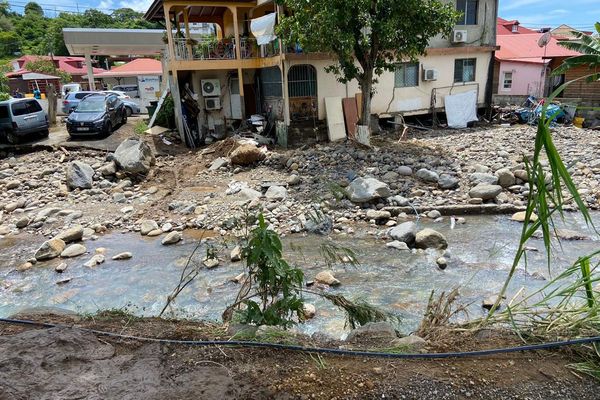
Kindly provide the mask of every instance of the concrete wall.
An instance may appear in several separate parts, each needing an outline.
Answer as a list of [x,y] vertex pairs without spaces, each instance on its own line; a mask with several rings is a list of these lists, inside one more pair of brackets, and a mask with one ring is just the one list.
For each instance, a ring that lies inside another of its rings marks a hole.
[[[379,78],[379,82],[375,86],[375,93],[372,103],[372,113],[377,114],[390,114],[401,113],[405,115],[412,115],[429,113],[433,89],[437,89],[436,108],[444,107],[444,96],[479,89],[478,103],[483,106],[485,99],[485,86],[487,81],[489,64],[491,56],[489,52],[481,53],[446,55],[441,55],[422,57],[419,61],[421,70],[419,85],[415,87],[399,88],[394,88],[395,72],[384,72]],[[360,90],[356,81],[344,84],[337,81],[335,75],[326,72],[325,68],[334,61],[322,60],[311,60],[308,54],[306,60],[291,60],[286,63],[286,72],[292,65],[311,64],[317,69],[317,83],[318,113],[319,119],[325,119],[325,97],[354,97]],[[454,60],[463,58],[476,58],[476,80],[467,84],[459,83],[454,84]],[[422,75],[423,68],[433,68],[438,70],[438,81],[422,81]]]
[[[544,66],[540,64],[512,62],[501,62],[499,66],[499,79],[497,89],[497,93],[501,95],[526,96],[531,95],[540,96],[540,84],[543,80],[542,74],[544,70]],[[504,72],[512,72],[512,89],[504,89],[503,84]],[[543,85],[541,89],[543,90]]]

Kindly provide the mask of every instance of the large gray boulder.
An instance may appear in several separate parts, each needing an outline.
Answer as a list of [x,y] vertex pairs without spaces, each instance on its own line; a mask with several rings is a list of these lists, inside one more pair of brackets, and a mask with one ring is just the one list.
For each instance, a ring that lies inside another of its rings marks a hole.
[[441,189],[446,190],[452,190],[458,188],[459,184],[459,180],[457,178],[447,174],[443,174],[439,176],[438,185]]
[[94,171],[91,166],[87,164],[80,161],[74,161],[69,164],[67,168],[66,175],[66,183],[69,189],[91,189],[92,187]]
[[389,186],[386,184],[373,178],[366,178],[358,177],[352,181],[346,190],[350,201],[357,203],[365,203],[377,199],[391,197],[391,192]]
[[351,331],[348,335],[346,339],[347,342],[365,341],[367,343],[384,341],[385,342],[390,342],[398,338],[394,326],[388,322],[382,321],[380,322],[370,322]]
[[439,175],[435,172],[424,168],[417,170],[416,176],[420,179],[426,182],[434,183],[438,183],[439,179]]
[[388,236],[393,239],[410,245],[414,243],[417,230],[415,222],[408,221],[398,225],[392,228],[388,231]]
[[124,171],[131,174],[144,174],[148,173],[151,167],[156,162],[152,151],[148,144],[138,139],[127,139],[119,145],[114,154],[114,158],[118,166]]
[[515,185],[516,181],[515,175],[512,173],[510,169],[506,168],[502,168],[502,169],[497,170],[495,174],[498,178],[497,184],[505,188]]
[[55,238],[64,241],[65,243],[69,243],[81,240],[83,237],[84,229],[81,225],[76,225],[65,230],[59,233]]
[[469,192],[469,196],[472,198],[480,198],[484,200],[488,200],[495,199],[502,191],[502,187],[498,185],[480,184],[471,189]]
[[447,249],[448,245],[446,238],[440,233],[432,229],[427,228],[420,231],[416,234],[415,240],[415,244],[417,248],[426,249],[430,248],[437,249]]
[[496,185],[498,182],[498,177],[492,174],[486,173],[474,172],[476,173],[472,173],[469,177],[469,180],[476,185],[483,184],[492,185]]

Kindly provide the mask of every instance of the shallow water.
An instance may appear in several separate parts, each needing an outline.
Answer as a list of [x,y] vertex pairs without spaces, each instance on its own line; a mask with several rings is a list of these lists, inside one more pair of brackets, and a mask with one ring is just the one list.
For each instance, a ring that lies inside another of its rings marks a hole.
[[[451,229],[447,217],[442,223],[420,220],[419,227],[431,227],[445,234],[449,242],[450,260],[448,268],[442,271],[435,264],[438,253],[413,254],[385,247],[385,241],[365,236],[335,236],[335,243],[354,249],[358,255],[361,266],[335,265],[331,268],[343,285],[328,290],[353,298],[357,296],[402,316],[402,330],[407,333],[417,328],[432,289],[438,292],[460,286],[460,302],[470,304],[469,313],[473,318],[484,314],[480,304],[483,298],[498,293],[507,276],[517,246],[522,224],[508,220],[507,216],[467,216],[467,223]],[[163,307],[166,297],[177,283],[186,258],[194,248],[198,232],[185,232],[184,241],[168,248],[160,244],[160,238],[148,238],[135,234],[113,233],[85,243],[90,253],[99,247],[106,247],[107,262],[92,269],[82,265],[90,256],[67,260],[68,268],[63,274],[55,273],[54,268],[61,260],[39,263],[30,270],[23,272],[14,271],[10,254],[22,250],[19,241],[10,238],[0,239],[0,316],[4,317],[24,308],[40,306],[55,306],[85,313],[105,309],[126,307],[133,312],[144,315],[157,315]],[[226,305],[232,303],[240,286],[228,281],[243,271],[242,263],[222,263],[217,269],[203,270],[199,277],[177,299],[176,316],[218,321]],[[284,239],[286,259],[304,269],[307,280],[311,280],[319,271],[327,268],[318,250],[323,237],[293,235]],[[546,283],[536,275],[549,276],[547,261],[541,240],[533,239],[528,245],[541,251],[528,253],[527,271],[521,267],[511,284],[508,297],[524,286],[530,292]],[[328,302],[309,295],[306,300],[316,305],[317,317],[298,327],[306,333],[320,331],[338,337],[344,334],[344,314]],[[556,248],[551,271],[554,275],[573,263],[579,256],[599,249],[597,240],[563,242],[562,249]],[[580,217],[568,216],[565,225],[568,229],[589,233]],[[111,255],[130,250],[135,256],[128,261],[111,261]],[[32,241],[29,246],[31,251],[40,244]],[[62,284],[55,283],[71,277],[71,282]],[[229,255],[229,248],[219,254]],[[600,213],[593,217],[600,221]]]

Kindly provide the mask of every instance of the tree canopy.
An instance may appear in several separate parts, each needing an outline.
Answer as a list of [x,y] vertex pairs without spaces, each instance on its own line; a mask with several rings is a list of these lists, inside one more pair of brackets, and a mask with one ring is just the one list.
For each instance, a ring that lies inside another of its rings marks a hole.
[[298,43],[306,51],[330,52],[337,62],[328,68],[328,72],[334,72],[341,82],[346,82],[356,79],[363,93],[362,118],[361,124],[368,125],[370,115],[373,85],[385,70],[392,71],[399,62],[414,60],[424,54],[431,38],[439,34],[449,35],[456,22],[458,16],[452,4],[437,0],[280,0],[292,14],[282,19],[279,30],[290,43]]
[[53,18],[45,15],[42,6],[35,2],[30,2],[25,5],[23,14],[14,12],[7,1],[0,0],[0,58],[8,58],[22,54],[45,55],[51,54],[56,55],[68,55],[63,36],[62,29],[82,27],[95,28],[118,28],[157,29],[161,28],[158,24],[143,20],[143,14],[130,8],[122,8],[114,10],[110,15],[94,9],[89,9],[81,13],[61,12]]

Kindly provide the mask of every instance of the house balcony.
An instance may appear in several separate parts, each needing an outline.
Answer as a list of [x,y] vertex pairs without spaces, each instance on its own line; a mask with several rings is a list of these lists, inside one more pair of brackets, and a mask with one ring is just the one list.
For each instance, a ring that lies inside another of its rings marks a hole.
[[280,45],[278,39],[266,45],[258,45],[255,38],[241,37],[239,41],[240,45],[240,59],[237,58],[236,50],[237,41],[233,38],[220,39],[212,38],[193,39],[179,38],[174,38],[174,56],[169,60],[179,70],[204,70],[250,68],[260,68],[278,65],[280,61]]

